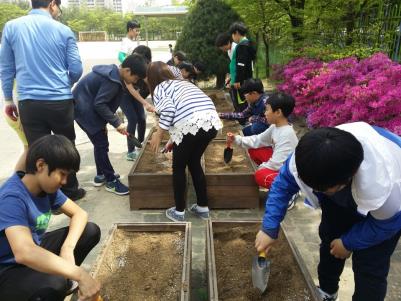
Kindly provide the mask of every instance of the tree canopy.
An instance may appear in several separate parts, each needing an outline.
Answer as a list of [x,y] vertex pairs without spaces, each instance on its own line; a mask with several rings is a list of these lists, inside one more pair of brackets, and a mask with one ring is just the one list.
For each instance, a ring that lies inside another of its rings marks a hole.
[[220,0],[198,0],[191,9],[189,14],[184,24],[182,32],[177,41],[175,49],[184,51],[188,55],[189,59],[202,61],[206,66],[206,76],[211,75],[217,75],[219,80],[220,85],[222,77],[224,82],[224,75],[228,70],[229,61],[227,55],[215,47],[215,42],[216,36],[220,33],[228,30],[230,25],[235,21],[241,20],[239,16],[228,4]]

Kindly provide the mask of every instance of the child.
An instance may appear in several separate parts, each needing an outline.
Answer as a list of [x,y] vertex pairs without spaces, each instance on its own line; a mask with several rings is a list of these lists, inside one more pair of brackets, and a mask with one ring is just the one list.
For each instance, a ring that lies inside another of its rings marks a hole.
[[176,51],[175,53],[174,51],[173,57],[166,63],[170,66],[178,66],[178,65],[186,60],[186,54],[182,51]]
[[241,112],[246,106],[243,94],[239,90],[244,81],[248,79],[252,78],[252,63],[256,56],[256,52],[249,41],[246,36],[247,31],[247,27],[241,22],[234,22],[230,27],[229,31],[231,35],[232,39],[237,45],[232,54],[232,59],[230,65],[230,70],[232,69],[233,73],[231,76],[231,87],[232,99],[236,100],[234,106],[236,112]]
[[146,65],[142,56],[134,54],[127,57],[119,68],[115,65],[102,65],[94,66],[92,71],[80,80],[73,91],[75,102],[75,119],[80,127],[85,131],[94,146],[94,153],[97,175],[94,179],[94,186],[101,186],[105,183],[105,189],[118,195],[125,195],[129,193],[128,187],[121,183],[115,174],[108,156],[109,144],[107,134],[107,123],[111,124],[120,134],[127,135],[126,128],[115,113],[120,104],[122,92],[125,88],[125,84],[134,84],[140,79],[146,78]]
[[126,37],[122,39],[120,50],[118,54],[118,58],[120,62],[121,63],[122,63],[128,55],[132,54],[133,50],[137,45],[138,47],[138,42],[135,42],[140,33],[140,24],[138,21],[134,20],[132,21],[128,21],[127,23],[126,30],[127,28],[127,33]]
[[[127,89],[123,91],[121,98],[120,107],[124,113],[128,122],[127,127],[127,131],[130,135],[127,136],[127,144],[128,152],[127,150],[126,160],[133,161],[137,158],[139,152],[136,151],[132,136],[133,138],[137,130],[137,137],[140,142],[144,141],[146,126],[146,118],[145,109],[149,112],[154,112],[155,108],[144,99],[150,94],[145,81],[141,79],[136,82],[136,85],[126,85]],[[150,63],[152,59],[151,51],[150,48],[144,45],[140,45],[133,50],[133,54],[140,54],[145,60],[146,64]]]
[[226,52],[230,60],[232,59],[232,54],[237,45],[236,43],[232,41],[231,34],[224,32],[225,33],[220,33],[216,38],[215,42],[215,46],[219,48],[221,51]]
[[383,129],[374,127],[362,122],[341,125],[335,128],[322,128],[311,131],[302,137],[295,151],[287,160],[273,184],[266,203],[266,210],[263,220],[262,230],[256,236],[255,246],[258,251],[269,251],[273,246],[278,234],[280,223],[284,218],[288,201],[293,193],[300,189],[307,198],[307,203],[315,208],[320,205],[322,211],[319,235],[321,240],[320,249],[320,261],[318,266],[319,292],[322,299],[328,301],[337,300],[340,277],[344,267],[345,260],[352,254],[355,285],[352,301],[385,300],[390,260],[401,234],[401,138]]
[[249,136],[258,134],[263,132],[269,127],[269,123],[265,115],[265,109],[266,103],[268,99],[268,95],[264,93],[263,83],[258,79],[250,79],[245,81],[241,89],[242,93],[243,93],[248,104],[247,108],[241,112],[219,113],[219,117],[224,119],[247,120],[250,124],[242,129],[244,136]]
[[287,118],[292,112],[295,105],[295,101],[291,96],[281,93],[275,93],[267,100],[265,116],[271,126],[261,134],[245,137],[239,135],[227,134],[227,139],[242,147],[247,148],[252,160],[259,165],[258,169],[255,173],[255,179],[257,184],[262,187],[269,189],[284,162],[290,154],[294,151],[298,141],[297,137],[292,127],[289,123]]
[[205,176],[201,164],[200,159],[209,143],[216,135],[222,125],[211,99],[197,87],[187,81],[176,80],[166,64],[162,62],[155,62],[150,64],[147,73],[148,84],[157,110],[160,114],[158,130],[152,136],[150,143],[153,150],[157,152],[164,132],[169,131],[172,143],[173,157],[173,180],[175,207],[169,208],[166,212],[166,217],[174,221],[185,221],[185,203],[186,179],[185,170],[187,165],[192,177],[198,202],[189,208],[190,212],[204,219],[209,219],[209,213]]
[[195,72],[193,64],[189,62],[181,62],[177,67],[180,71],[183,78],[184,79],[188,81],[192,82],[196,75],[195,76]]
[[[100,286],[80,265],[88,254],[100,240],[100,229],[96,224],[87,222],[88,214],[80,207],[61,192],[60,187],[66,183],[67,176],[71,171],[78,172],[80,163],[80,156],[74,145],[66,137],[59,135],[46,135],[36,140],[29,148],[26,160],[26,173],[20,172],[15,174],[4,183],[0,190],[0,300],[20,301],[33,300],[42,300],[63,301],[69,290],[73,289],[72,285],[75,281],[79,284],[80,300],[93,300],[98,294]],[[59,210],[70,218],[69,226],[46,233],[52,210]]]

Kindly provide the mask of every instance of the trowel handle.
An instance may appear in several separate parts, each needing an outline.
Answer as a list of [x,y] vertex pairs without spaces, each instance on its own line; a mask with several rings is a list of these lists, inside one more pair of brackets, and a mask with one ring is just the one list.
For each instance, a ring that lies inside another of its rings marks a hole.
[[261,258],[266,258],[266,253],[264,251],[260,251],[262,252],[259,252],[258,257]]

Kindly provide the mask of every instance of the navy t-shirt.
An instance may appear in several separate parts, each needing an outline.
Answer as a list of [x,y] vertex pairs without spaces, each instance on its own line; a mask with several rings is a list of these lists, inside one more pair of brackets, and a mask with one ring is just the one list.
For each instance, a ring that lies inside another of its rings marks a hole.
[[41,245],[41,239],[47,228],[51,217],[51,210],[55,210],[59,208],[66,202],[67,198],[60,190],[53,194],[46,194],[40,197],[36,197],[31,194],[21,180],[24,175],[23,173],[18,173],[9,178],[0,189],[0,269],[6,265],[16,263],[15,259],[5,233],[5,229],[12,226],[27,226],[31,231],[33,240],[37,245]]

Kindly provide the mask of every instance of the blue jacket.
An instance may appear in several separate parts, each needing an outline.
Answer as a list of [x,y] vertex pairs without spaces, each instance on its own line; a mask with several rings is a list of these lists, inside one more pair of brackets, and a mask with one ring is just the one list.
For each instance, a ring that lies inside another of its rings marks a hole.
[[12,99],[14,79],[16,78],[18,96],[19,100],[39,100],[54,101],[72,99],[71,87],[82,76],[82,65],[74,35],[70,28],[52,18],[49,12],[39,9],[32,9],[28,15],[7,22],[3,30],[0,53],[0,76],[3,92],[6,99]]
[[[298,192],[300,188],[295,180],[294,176],[289,167],[291,155],[282,167],[272,186],[266,201],[265,214],[263,218],[262,231],[275,239],[278,237],[280,223],[284,219],[289,201],[294,194]],[[341,236],[342,241],[347,250],[351,251],[363,249],[379,244],[393,236],[401,230],[401,211],[388,219],[382,220],[376,219],[369,214],[364,218],[362,222],[356,224],[346,233]],[[379,134],[392,141],[401,147],[401,138],[381,128],[373,127]],[[315,193],[320,202],[324,201],[320,193]]]
[[104,129],[107,123],[109,123],[116,128],[122,123],[115,113],[119,106],[123,89],[123,85],[120,78],[119,68],[114,65],[100,65],[94,66],[91,72],[81,79],[73,90],[73,94],[75,101],[75,119],[86,132],[92,135]]

